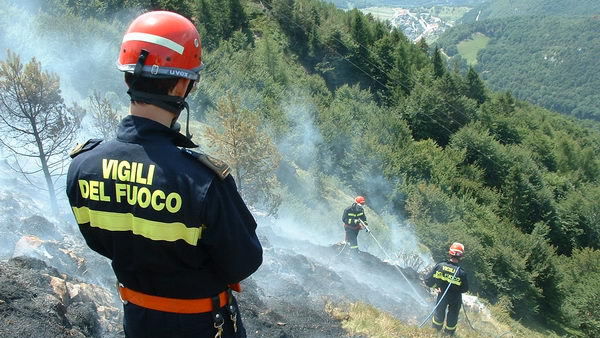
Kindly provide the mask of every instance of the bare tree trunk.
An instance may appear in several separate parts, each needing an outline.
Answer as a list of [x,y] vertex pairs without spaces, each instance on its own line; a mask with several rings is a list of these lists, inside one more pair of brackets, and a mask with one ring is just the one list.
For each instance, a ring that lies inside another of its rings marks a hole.
[[39,150],[39,157],[46,182],[48,190],[50,204],[53,215],[58,216],[59,211],[58,210],[56,195],[52,178],[43,145],[39,135],[35,121],[32,121],[31,125],[35,138],[37,146]]
[[46,181],[48,189],[50,201],[51,208],[54,215],[57,216],[59,212],[58,209],[57,200],[53,182],[52,179],[47,163],[46,159],[40,156],[40,160],[42,164],[42,167]]
[[[82,110],[79,106],[75,105],[71,108],[66,106],[60,92],[60,80],[57,74],[42,71],[41,64],[34,58],[28,63],[23,66],[18,55],[8,50],[6,60],[0,60],[0,136],[0,144],[15,155],[16,166],[12,169],[26,177],[43,172],[48,191],[51,211],[55,216],[59,213],[54,180],[63,174],[66,157],[76,130],[80,126]],[[24,169],[19,162],[20,158],[35,159],[36,165]]]

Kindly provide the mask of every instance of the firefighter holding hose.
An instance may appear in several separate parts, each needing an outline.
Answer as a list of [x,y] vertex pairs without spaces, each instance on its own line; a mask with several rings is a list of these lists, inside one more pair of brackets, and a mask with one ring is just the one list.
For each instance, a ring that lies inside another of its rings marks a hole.
[[449,247],[449,260],[438,263],[428,274],[425,280],[425,285],[438,289],[438,295],[432,321],[432,327],[439,331],[443,328],[445,334],[454,335],[456,330],[459,312],[462,304],[462,293],[468,291],[468,281],[466,273],[459,265],[460,261],[464,256],[465,249],[463,244],[456,242]]

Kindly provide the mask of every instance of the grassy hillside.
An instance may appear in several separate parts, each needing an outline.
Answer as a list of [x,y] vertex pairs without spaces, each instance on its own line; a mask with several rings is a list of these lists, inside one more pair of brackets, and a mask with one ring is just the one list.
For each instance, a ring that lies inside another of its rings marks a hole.
[[490,38],[480,33],[474,33],[470,39],[464,40],[458,43],[456,47],[458,52],[460,56],[467,60],[469,65],[477,65],[477,56],[480,50],[484,49],[489,44]]
[[[600,20],[595,17],[537,17],[517,17],[483,21],[468,25],[460,25],[448,31],[437,41],[444,49],[449,56],[459,56],[467,60],[468,64],[477,64],[476,68],[490,87],[495,90],[507,90],[520,98],[562,113],[583,118],[600,120],[600,108],[597,104],[600,99],[600,77],[594,74],[600,74],[600,64],[597,59],[600,54]],[[483,37],[489,38],[489,43],[483,47]]]
[[[474,70],[463,73],[446,66],[438,49],[433,54],[425,42],[412,43],[399,31],[356,10],[342,11],[332,5],[312,0],[239,1],[236,0],[172,1],[168,0],[145,3],[146,8],[176,10],[195,20],[203,38],[203,60],[207,66],[189,99],[195,119],[225,134],[228,126],[243,125],[241,134],[227,134],[245,146],[235,148],[246,155],[235,165],[248,165],[242,193],[258,208],[266,204],[311,215],[306,227],[339,226],[339,220],[328,217],[357,194],[367,196],[370,213],[382,215],[382,221],[372,217],[389,250],[398,250],[392,239],[397,230],[410,228],[438,261],[445,257],[450,242],[464,242],[468,253],[464,261],[471,290],[535,331],[600,336],[597,313],[600,313],[600,133],[578,121],[516,99],[511,94],[491,91]],[[114,68],[114,55],[108,55],[120,43],[120,31],[131,17],[121,18],[122,13],[135,12],[141,1],[124,2],[53,0],[46,10],[28,13],[27,22],[35,23],[29,36],[42,37],[44,42],[68,41],[66,46],[75,51],[89,50],[91,40],[98,42],[98,53],[82,54],[81,67],[61,70],[61,79],[85,70],[86,78],[79,78],[76,89],[83,98],[88,96],[91,88],[111,88],[123,99],[122,79]],[[11,32],[10,39],[28,44],[24,52],[40,52],[41,67],[56,66],[65,48],[36,48],[40,39],[12,39],[11,20],[0,20],[3,31]],[[510,41],[522,39],[522,34],[542,35],[551,41],[551,29],[562,21],[550,21],[537,32],[524,24],[518,35],[504,37]],[[595,22],[587,20],[590,33],[562,36],[560,40],[584,36],[598,46]],[[504,31],[501,21],[480,32],[491,39],[484,52],[493,45],[496,33]],[[235,153],[224,146],[220,147],[208,133],[197,132],[202,144],[213,144],[222,154]],[[557,47],[544,52],[550,61],[537,71],[543,72],[557,61],[562,50]],[[595,68],[586,67],[578,80],[593,81]],[[0,12],[12,14],[11,19],[23,12],[15,0],[10,10]],[[506,60],[535,54],[534,50],[514,52]],[[324,204],[323,196],[337,198],[339,204]],[[527,79],[512,79],[511,89]],[[474,31],[468,31],[458,41],[470,39]],[[90,62],[89,55],[97,55],[101,62]],[[392,223],[385,215],[404,220]],[[534,77],[520,68],[521,76]]]
[[[378,310],[370,305],[362,303],[346,304],[343,308],[330,305],[326,309],[333,317],[342,321],[342,327],[353,335],[382,338],[391,337],[420,337],[427,338],[441,335],[431,328],[429,320],[421,328],[417,328],[418,322],[406,323],[399,321],[389,314]],[[458,325],[462,328],[456,333],[460,337],[470,338],[479,337],[498,337],[502,336],[513,337],[529,337],[534,338],[559,337],[554,333],[547,331],[536,331],[527,328],[517,321],[511,320],[500,307],[492,307],[493,317],[488,317],[480,313],[470,313],[468,322],[463,315]],[[494,318],[503,318],[502,322],[495,320]]]

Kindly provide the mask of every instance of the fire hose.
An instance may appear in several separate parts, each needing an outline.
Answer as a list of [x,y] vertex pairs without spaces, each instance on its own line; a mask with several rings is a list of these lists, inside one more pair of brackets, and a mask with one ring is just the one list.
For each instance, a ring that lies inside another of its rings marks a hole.
[[[429,319],[434,313],[439,305],[442,301],[446,295],[451,285],[451,284],[449,281],[448,284],[442,296],[438,301],[434,308],[431,312],[423,321],[419,326],[420,329]],[[451,280],[453,280],[458,272],[460,268],[457,268],[453,275]]]
[[[390,262],[393,260],[391,258],[386,251],[375,237],[371,231],[368,227],[363,221],[359,219],[360,223],[371,236]],[[405,275],[399,268],[396,264],[390,264],[393,266],[397,269],[408,284],[412,290],[418,298],[421,303],[425,303],[425,302],[420,296],[416,290],[412,285],[411,283]]]

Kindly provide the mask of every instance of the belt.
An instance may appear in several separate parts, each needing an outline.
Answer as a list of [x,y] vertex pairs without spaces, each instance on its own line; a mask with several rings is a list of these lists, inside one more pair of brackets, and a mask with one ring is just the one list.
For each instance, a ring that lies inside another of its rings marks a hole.
[[[135,291],[125,287],[119,283],[118,288],[121,299],[124,303],[129,302],[142,307],[163,312],[180,313],[184,313],[188,314],[193,313],[204,313],[214,311],[213,307],[212,298],[183,299],[175,298],[170,298],[150,295]],[[218,294],[219,302],[221,307],[225,306],[228,302],[228,291],[224,291]]]

